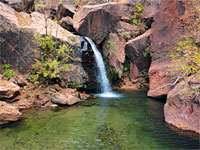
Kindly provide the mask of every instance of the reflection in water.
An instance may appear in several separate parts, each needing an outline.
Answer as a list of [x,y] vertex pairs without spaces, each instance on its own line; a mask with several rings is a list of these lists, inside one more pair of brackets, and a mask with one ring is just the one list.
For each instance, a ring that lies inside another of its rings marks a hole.
[[124,97],[117,99],[110,99],[100,98],[89,100],[74,106],[66,108],[62,108],[58,111],[54,112],[46,109],[41,110],[32,110],[24,114],[24,119],[17,126],[4,128],[0,130],[0,136],[1,150],[9,149],[8,150],[14,149],[15,150],[28,149],[39,150],[37,149],[51,150],[70,149],[74,150],[79,149],[105,150],[110,149],[120,150],[133,149],[138,150],[145,149],[143,150],[156,149],[168,150],[189,149],[198,149],[199,147],[198,139],[193,135],[188,136],[183,134],[188,132],[181,133],[172,131],[164,121],[163,114],[163,103],[152,99],[147,99],[144,93],[123,93]]

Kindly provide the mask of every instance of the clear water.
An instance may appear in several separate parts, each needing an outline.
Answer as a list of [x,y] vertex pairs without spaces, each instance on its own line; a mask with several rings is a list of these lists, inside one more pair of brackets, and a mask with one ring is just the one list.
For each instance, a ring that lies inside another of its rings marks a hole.
[[[103,59],[101,54],[98,50],[95,44],[92,40],[87,37],[85,37],[86,39],[90,44],[94,53],[95,61],[97,65],[98,71],[98,80],[100,84],[102,94],[103,93],[108,93],[112,91],[111,88],[109,81],[107,77],[106,71]],[[111,96],[110,94],[109,97]]]
[[113,99],[100,98],[89,100],[74,106],[68,107],[64,107],[59,110],[54,110],[42,109],[27,111],[21,121],[9,127],[5,127],[0,130],[0,150],[61,150],[65,149],[74,150],[178,150],[199,149],[199,138],[197,134],[180,130],[169,126],[164,122],[163,113],[163,107],[164,103],[159,101],[147,98],[145,93],[123,93],[124,97]]

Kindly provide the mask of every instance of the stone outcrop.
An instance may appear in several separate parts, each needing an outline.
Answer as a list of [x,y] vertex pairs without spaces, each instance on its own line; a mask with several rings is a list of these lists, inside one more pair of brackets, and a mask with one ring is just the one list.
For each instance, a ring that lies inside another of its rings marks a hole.
[[74,32],[75,30],[73,27],[73,19],[70,17],[69,16],[62,18],[59,22],[60,26],[69,31]]
[[13,83],[5,80],[0,80],[0,99],[8,99],[13,98],[19,94],[20,88],[20,87]]
[[126,55],[131,61],[139,70],[140,71],[148,71],[149,65],[150,65],[150,61],[149,57],[144,55],[144,54],[148,52],[146,52],[148,47],[149,47],[150,41],[150,36],[152,32],[151,29],[150,29],[143,34],[127,42],[125,48]]
[[[167,96],[167,101],[164,107],[164,111],[165,121],[170,124],[174,125],[185,130],[190,130],[200,133],[200,94],[199,94],[195,97],[194,95],[190,96],[189,96],[182,91],[186,88],[185,86],[185,82],[183,81],[179,83],[171,90],[170,90]],[[193,88],[197,86],[200,90],[200,80],[196,78],[198,77],[193,76],[188,79],[187,80]],[[190,91],[186,89],[186,93],[189,93]]]
[[109,65],[115,68],[118,73],[121,74],[122,74],[123,70],[123,66],[122,64],[124,63],[125,59],[125,49],[124,51],[125,45],[125,40],[123,38],[119,38],[118,35],[114,33],[110,33],[107,38],[106,38],[104,43],[103,46],[103,53],[106,58],[107,58],[108,62]]
[[1,2],[8,4],[9,6],[13,8],[17,11],[21,11],[32,12],[34,11],[34,0],[2,0],[4,1],[0,1]]
[[0,101],[0,125],[11,122],[12,121],[16,121],[20,119],[22,115],[21,112],[19,112],[18,108],[14,106],[11,106],[11,104],[8,104],[5,102]]
[[62,4],[61,3],[58,7],[57,12],[56,14],[57,18],[58,21],[62,19],[63,17],[67,17],[68,16],[72,18],[73,18],[75,11],[74,13],[73,9],[66,6]]
[[129,15],[133,9],[133,5],[125,3],[121,4],[112,2],[114,3],[109,3],[98,5],[86,5],[79,9],[75,14],[73,18],[73,25],[76,31],[80,34],[88,37],[95,41],[99,45],[104,39],[107,35],[109,33],[115,28],[120,18],[124,18],[129,16]]
[[170,59],[167,55],[174,47],[175,43],[176,43],[181,40],[181,36],[183,32],[181,28],[181,23],[180,19],[184,13],[185,9],[185,7],[183,3],[179,1],[173,0],[163,0],[160,9],[156,14],[154,17],[154,22],[152,26],[151,47],[151,58],[152,62],[149,70],[150,88],[148,92],[148,96],[153,97],[159,97],[166,96],[169,91],[171,88],[170,87],[160,88],[167,84],[172,83],[171,77],[167,74],[168,68],[168,64],[170,63]]
[[[73,65],[78,65],[80,69],[78,70],[83,70],[82,66],[81,61],[82,52],[80,51],[81,43],[80,36],[75,35],[68,31],[64,29],[60,26],[49,19],[45,22],[45,15],[35,12],[29,14],[22,12],[19,13],[5,4],[0,2],[0,20],[1,18],[0,27],[0,50],[1,48],[0,57],[0,64],[10,64],[12,69],[17,69],[21,73],[25,73],[31,69],[31,66],[34,62],[35,58],[40,57],[32,51],[37,47],[36,39],[35,41],[34,35],[35,33],[45,35],[47,31],[48,33],[51,32],[52,36],[58,39],[66,42],[70,44],[74,48],[75,52],[70,54],[69,63],[76,63]],[[76,80],[82,80],[82,77],[80,74],[84,74],[79,72],[79,76],[80,78]],[[46,24],[48,24],[48,27],[46,31]],[[76,76],[76,72],[74,72],[73,76]]]
[[[40,14],[36,12],[31,13],[30,15],[23,12],[19,13],[14,10],[8,6],[2,3],[0,3],[0,20],[1,18],[0,27],[0,32],[1,36],[0,39],[1,43],[0,47],[2,51],[0,55],[1,55],[1,61],[0,59],[1,64],[11,64],[12,68],[16,68],[21,72],[25,72],[30,69],[30,67],[33,62],[33,61],[36,57],[32,50],[36,47],[36,43],[32,41],[35,40],[33,35],[34,33],[39,34],[46,34],[46,30],[45,29],[46,24],[44,15]],[[56,37],[61,40],[65,41],[75,46],[80,47],[81,45],[80,37],[76,36],[60,27],[58,24],[54,25],[55,23],[49,19],[48,21],[47,19],[47,24],[49,25],[48,34],[51,30],[52,36]]]
[[64,105],[72,105],[78,102],[80,102],[80,99],[77,97],[72,94],[74,93],[64,93],[62,94],[56,94],[52,95],[51,101],[54,103]]

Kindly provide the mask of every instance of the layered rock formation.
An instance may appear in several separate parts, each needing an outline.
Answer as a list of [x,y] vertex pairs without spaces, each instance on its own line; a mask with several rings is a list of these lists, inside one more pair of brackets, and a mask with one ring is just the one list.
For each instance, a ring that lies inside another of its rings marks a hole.
[[[181,27],[181,20],[180,20],[184,13],[185,7],[181,2],[173,0],[164,0],[162,3],[158,13],[154,16],[154,22],[152,26],[151,47],[151,58],[152,60],[151,65],[149,70],[150,88],[148,92],[148,96],[153,97],[159,97],[166,96],[169,91],[172,88],[169,86],[165,86],[166,84],[173,83],[172,78],[172,77],[167,74],[168,69],[168,65],[170,62],[170,58],[171,57],[167,56],[177,42],[181,40],[181,36],[183,33],[183,31]],[[164,86],[166,87],[162,88],[160,88]]]

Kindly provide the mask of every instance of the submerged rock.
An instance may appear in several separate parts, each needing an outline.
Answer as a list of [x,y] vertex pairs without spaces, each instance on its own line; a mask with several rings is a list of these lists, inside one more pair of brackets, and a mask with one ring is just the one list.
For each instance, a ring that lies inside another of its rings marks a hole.
[[19,112],[18,108],[14,106],[11,106],[11,104],[8,104],[5,102],[0,101],[0,125],[11,122],[12,121],[16,121],[20,119],[22,115],[21,112]]
[[20,91],[20,87],[13,83],[9,81],[3,80],[1,80],[0,83],[0,98],[4,99],[4,98],[8,99],[13,98],[18,95]]
[[[196,98],[194,95],[190,96],[184,93],[184,91],[185,81],[183,81],[179,83],[170,91],[169,92],[167,96],[167,101],[164,107],[164,111],[165,121],[170,124],[174,125],[179,128],[186,130],[190,130],[200,133],[200,94],[196,95]],[[188,82],[190,82],[190,86],[193,87],[199,87],[200,90],[200,80],[196,78],[193,75],[193,79],[187,79]],[[187,90],[186,93],[190,92],[191,91]]]

